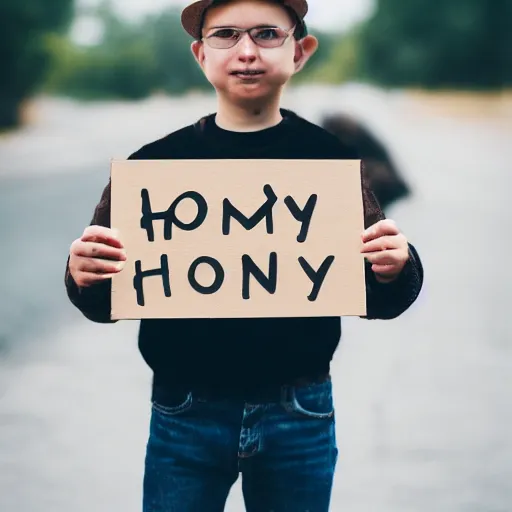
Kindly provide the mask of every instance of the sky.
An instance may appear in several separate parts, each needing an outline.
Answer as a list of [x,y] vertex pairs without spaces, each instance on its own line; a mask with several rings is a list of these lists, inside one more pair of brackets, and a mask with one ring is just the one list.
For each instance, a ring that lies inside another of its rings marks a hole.
[[[330,29],[345,30],[355,23],[368,16],[374,3],[374,0],[309,0],[309,10],[306,20],[310,25],[325,29]],[[117,7],[118,11],[127,17],[132,19],[151,12],[158,12],[166,7],[173,6],[182,7],[192,2],[189,0],[111,0],[113,4]],[[84,6],[93,5],[100,0],[79,0],[79,4]]]

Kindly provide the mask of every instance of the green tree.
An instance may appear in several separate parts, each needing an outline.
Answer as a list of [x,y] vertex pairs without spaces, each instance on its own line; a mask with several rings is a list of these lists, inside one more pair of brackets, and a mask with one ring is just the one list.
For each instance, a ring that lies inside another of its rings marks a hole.
[[323,31],[313,28],[308,31],[317,38],[319,45],[317,50],[305,66],[304,69],[293,78],[293,84],[299,84],[309,82],[316,79],[322,72],[321,70],[330,62],[333,45],[335,45],[338,39],[338,35],[336,33]]
[[10,128],[15,126],[19,123],[21,106],[24,100],[35,92],[45,77],[45,73],[48,68],[50,55],[45,39],[48,34],[64,29],[72,18],[73,10],[73,0],[1,0],[0,5],[0,19],[3,27],[0,33],[0,59],[2,63],[2,80],[0,84],[0,128]]
[[104,37],[97,45],[90,47],[80,47],[65,38],[53,38],[51,43],[55,64],[47,82],[47,91],[54,93],[87,99],[108,98],[138,99],[143,98],[156,91],[163,91],[175,94],[181,93],[191,88],[203,88],[208,85],[201,71],[191,55],[190,48],[191,39],[181,27],[179,11],[173,9],[160,14],[147,17],[137,22],[131,23],[118,17],[111,9],[108,3],[104,3],[94,14],[103,26]]
[[508,0],[406,0],[379,0],[374,14],[364,27],[361,36],[361,66],[365,77],[387,86],[417,86],[431,88],[466,88],[495,89],[511,84],[512,44],[510,28],[512,24],[512,2]]
[[307,70],[304,77],[304,81],[310,81],[335,84],[357,79],[360,73],[359,64],[360,32],[360,26],[358,25],[342,35],[333,34],[326,40],[321,42],[324,46],[324,52],[313,68]]
[[142,33],[147,35],[157,65],[156,74],[156,87],[172,94],[182,93],[189,89],[204,89],[210,87],[199,66],[195,61],[191,52],[190,47],[192,41],[189,35],[183,30],[180,19],[180,13],[172,8],[159,15],[147,18],[142,26]]

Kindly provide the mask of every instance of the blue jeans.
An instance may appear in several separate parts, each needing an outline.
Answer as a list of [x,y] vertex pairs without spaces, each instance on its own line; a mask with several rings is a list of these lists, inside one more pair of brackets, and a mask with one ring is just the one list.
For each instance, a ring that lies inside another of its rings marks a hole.
[[257,404],[234,400],[206,399],[190,393],[181,394],[161,393],[154,397],[145,465],[143,507],[143,512],[223,512],[230,489],[241,473],[246,512],[328,512],[334,473],[338,453],[335,436],[334,410],[331,381],[301,387],[286,386],[277,390],[275,399]]

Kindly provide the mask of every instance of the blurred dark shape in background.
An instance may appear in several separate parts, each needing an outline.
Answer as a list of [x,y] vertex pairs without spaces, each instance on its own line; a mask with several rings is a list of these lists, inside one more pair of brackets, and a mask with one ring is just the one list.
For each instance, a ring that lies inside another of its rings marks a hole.
[[51,52],[47,44],[47,38],[49,34],[65,30],[73,18],[74,0],[1,0],[0,5],[0,60],[2,64],[2,79],[0,83],[0,128],[13,128],[19,124],[23,101],[31,96],[45,79],[45,74],[49,67],[51,60]]
[[345,114],[337,114],[324,117],[321,122],[322,127],[337,137],[345,144],[355,149],[360,156],[365,162],[365,174],[383,210],[386,211],[393,203],[410,195],[411,191],[408,185],[397,169],[388,151],[369,129],[352,117]]

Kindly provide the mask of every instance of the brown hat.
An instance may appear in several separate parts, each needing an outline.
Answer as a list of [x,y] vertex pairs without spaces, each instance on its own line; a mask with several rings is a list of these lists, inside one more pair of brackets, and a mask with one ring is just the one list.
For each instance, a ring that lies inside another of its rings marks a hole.
[[[205,12],[211,6],[219,0],[199,0],[186,7],[182,12],[181,19],[184,29],[193,37],[197,40],[201,39],[201,30]],[[302,22],[308,10],[308,5],[306,0],[278,0],[280,3],[289,8],[297,15],[298,19]]]

